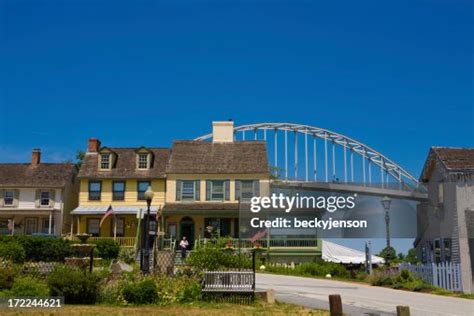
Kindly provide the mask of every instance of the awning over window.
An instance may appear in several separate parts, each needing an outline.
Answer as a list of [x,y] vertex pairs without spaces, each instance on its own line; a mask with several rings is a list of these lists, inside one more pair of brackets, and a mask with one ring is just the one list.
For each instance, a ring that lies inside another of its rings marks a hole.
[[[103,206],[80,206],[73,210],[70,214],[77,215],[101,215],[105,213],[109,206],[105,205]],[[112,204],[113,212],[118,215],[136,215],[139,209],[142,209],[143,212],[146,212],[147,208],[146,206],[113,206]],[[158,209],[155,205],[155,207],[151,206],[150,210],[151,214],[156,214]]]

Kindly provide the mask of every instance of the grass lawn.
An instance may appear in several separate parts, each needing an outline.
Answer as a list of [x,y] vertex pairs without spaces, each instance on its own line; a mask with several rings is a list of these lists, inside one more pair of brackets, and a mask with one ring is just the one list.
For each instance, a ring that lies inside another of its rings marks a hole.
[[23,310],[17,309],[13,311],[1,310],[0,315],[70,315],[106,315],[113,316],[148,315],[174,315],[179,316],[192,315],[215,316],[252,315],[329,315],[328,311],[314,310],[294,305],[280,303],[268,304],[258,302],[252,305],[245,305],[225,304],[217,303],[213,304],[207,303],[200,303],[179,305],[159,306],[127,307],[122,307],[99,305],[68,305],[61,309],[50,310],[46,309]]

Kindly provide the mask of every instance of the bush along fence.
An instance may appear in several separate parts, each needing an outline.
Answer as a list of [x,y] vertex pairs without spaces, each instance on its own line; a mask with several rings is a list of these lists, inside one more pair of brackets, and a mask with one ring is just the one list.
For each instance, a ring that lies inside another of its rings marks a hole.
[[426,282],[437,287],[452,291],[462,291],[461,270],[460,264],[456,263],[446,262],[436,264],[434,263],[430,264],[418,265],[414,265],[407,263],[401,263],[399,267],[400,270],[406,269],[425,281]]

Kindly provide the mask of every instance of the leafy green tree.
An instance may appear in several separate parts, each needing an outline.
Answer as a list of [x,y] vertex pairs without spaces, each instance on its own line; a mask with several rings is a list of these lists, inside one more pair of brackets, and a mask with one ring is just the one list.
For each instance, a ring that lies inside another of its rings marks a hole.
[[419,261],[416,255],[416,249],[414,248],[410,248],[412,249],[409,249],[407,254],[404,259],[404,261],[409,263],[414,264],[418,263]]
[[75,155],[76,161],[76,167],[79,169],[81,166],[83,162],[85,156],[85,152],[82,150],[77,150],[76,153],[76,157]]
[[392,247],[386,247],[377,255],[385,259],[387,259],[387,257],[390,261],[394,261],[392,260],[396,259],[396,250]]

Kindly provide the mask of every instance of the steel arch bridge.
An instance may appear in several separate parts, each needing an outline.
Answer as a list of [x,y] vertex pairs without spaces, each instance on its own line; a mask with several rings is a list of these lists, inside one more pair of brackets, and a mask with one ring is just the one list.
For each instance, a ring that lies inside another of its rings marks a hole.
[[[270,164],[280,180],[289,183],[324,183],[336,185],[362,186],[375,187],[385,189],[412,190],[418,187],[418,180],[399,165],[384,155],[370,147],[350,137],[322,128],[306,125],[290,123],[258,123],[234,127],[234,139],[239,140],[264,140],[267,144]],[[212,133],[194,139],[203,141],[212,139]]]

